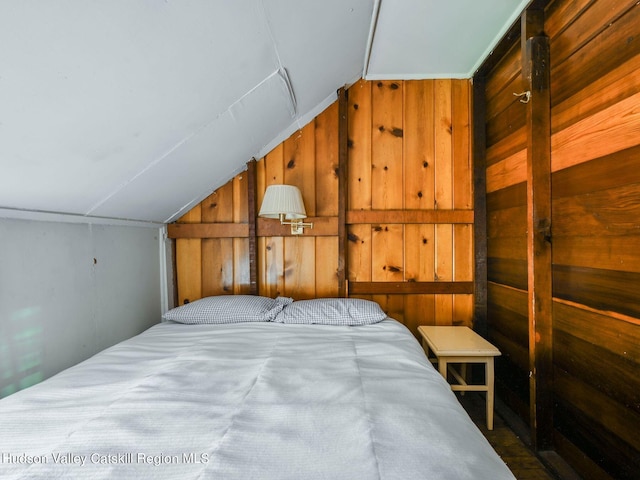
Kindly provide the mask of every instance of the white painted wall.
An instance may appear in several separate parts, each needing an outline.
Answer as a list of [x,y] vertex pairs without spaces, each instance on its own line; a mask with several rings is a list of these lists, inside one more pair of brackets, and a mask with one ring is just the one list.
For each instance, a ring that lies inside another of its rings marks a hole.
[[156,226],[116,225],[12,219],[0,218],[0,397],[34,384],[120,341],[135,335],[161,320],[162,300],[162,257],[165,253],[158,236],[163,232]]

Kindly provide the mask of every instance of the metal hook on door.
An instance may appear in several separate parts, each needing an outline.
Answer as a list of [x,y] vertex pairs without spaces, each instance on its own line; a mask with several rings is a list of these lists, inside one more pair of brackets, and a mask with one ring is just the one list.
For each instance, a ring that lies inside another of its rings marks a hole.
[[519,100],[521,103],[527,103],[530,101],[531,93],[530,91],[525,91],[521,93],[513,93],[514,96],[519,97],[520,97]]

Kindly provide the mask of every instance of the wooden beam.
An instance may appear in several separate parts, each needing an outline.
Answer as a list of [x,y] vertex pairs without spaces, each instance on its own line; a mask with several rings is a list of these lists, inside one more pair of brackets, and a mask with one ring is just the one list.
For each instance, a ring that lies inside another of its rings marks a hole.
[[338,297],[345,297],[348,295],[347,288],[347,257],[348,253],[347,242],[348,238],[347,233],[346,218],[348,198],[348,91],[343,87],[338,90],[338,154],[339,158],[338,175],[338,261],[337,269],[338,283]]
[[[313,228],[305,228],[303,236],[313,237],[318,236],[338,236],[338,217],[308,217],[303,221],[313,223]],[[257,231],[258,237],[287,237],[292,236],[290,225],[281,225],[278,220],[263,218],[258,218],[257,225]]]
[[486,79],[482,76],[476,75],[473,80],[473,108],[472,112],[473,138],[473,171],[474,193],[474,318],[473,326],[474,330],[484,337],[488,337],[487,304],[488,297],[487,274],[487,237],[488,233],[487,226],[486,157],[486,97],[485,93]]
[[527,243],[530,393],[530,424],[533,447],[538,451],[553,449],[553,415],[554,407],[553,396],[552,277],[551,222],[551,127],[549,38],[544,34],[544,12],[540,9],[533,8],[523,12],[521,20],[523,41],[523,83],[531,93],[530,100],[526,105],[527,151]]
[[376,223],[387,224],[474,224],[474,210],[351,210],[346,212],[346,224],[374,224]]
[[[168,224],[168,237],[173,239],[182,238],[202,239],[209,238],[248,238],[250,234],[250,225],[245,223],[213,223],[191,224],[176,224]],[[305,222],[313,222],[313,228],[305,228],[303,236],[338,236],[338,217],[308,217]],[[256,218],[256,237],[291,236],[291,228],[287,225],[281,225],[277,220],[262,218]]]
[[247,188],[248,230],[249,252],[249,294],[254,295],[258,295],[258,285],[257,281],[258,273],[257,232],[257,187],[256,164],[256,159],[254,158],[247,163],[247,176],[248,184]]
[[248,224],[232,223],[204,223],[196,224],[174,223],[168,225],[168,237],[173,239],[182,238],[200,239],[209,238],[246,238],[249,234],[249,228]]
[[349,282],[349,295],[370,295],[415,294],[472,294],[474,290],[474,286],[473,282],[413,282]]

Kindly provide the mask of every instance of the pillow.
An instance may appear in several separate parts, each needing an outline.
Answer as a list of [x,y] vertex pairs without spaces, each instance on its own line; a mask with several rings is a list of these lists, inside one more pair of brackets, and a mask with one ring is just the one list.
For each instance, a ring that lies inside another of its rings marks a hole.
[[262,296],[242,295],[223,295],[206,297],[170,310],[163,315],[164,319],[186,324],[220,324],[246,322],[262,322],[271,321],[283,309],[287,299],[274,299]]
[[344,325],[348,326],[374,324],[384,320],[387,316],[377,303],[368,300],[353,298],[320,298],[316,299],[295,301],[279,312],[273,321],[278,323],[297,324]]

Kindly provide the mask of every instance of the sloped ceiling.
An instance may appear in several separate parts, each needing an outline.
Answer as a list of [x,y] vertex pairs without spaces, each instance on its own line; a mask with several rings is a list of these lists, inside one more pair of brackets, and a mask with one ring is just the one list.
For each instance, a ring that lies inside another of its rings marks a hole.
[[337,89],[361,78],[406,78],[469,77],[527,3],[521,0],[94,0],[2,1],[0,5],[0,209],[35,211],[169,223],[245,167],[252,157],[259,158],[335,100]]

